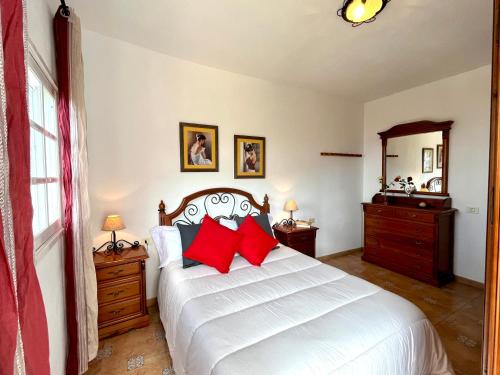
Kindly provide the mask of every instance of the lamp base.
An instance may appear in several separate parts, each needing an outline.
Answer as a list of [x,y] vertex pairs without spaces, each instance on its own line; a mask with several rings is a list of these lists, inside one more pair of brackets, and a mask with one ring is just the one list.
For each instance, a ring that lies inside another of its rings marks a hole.
[[114,241],[108,241],[103,244],[99,247],[97,248],[93,247],[93,254],[99,252],[102,248],[106,246],[106,248],[104,252],[107,256],[112,253],[118,254],[121,254],[126,243],[127,244],[131,246],[129,247],[136,248],[140,245],[139,241],[135,241],[132,243],[126,240],[120,239],[122,240]]
[[296,221],[292,218],[288,218],[290,219],[283,219],[280,223],[279,225],[281,226],[294,227],[296,226]]

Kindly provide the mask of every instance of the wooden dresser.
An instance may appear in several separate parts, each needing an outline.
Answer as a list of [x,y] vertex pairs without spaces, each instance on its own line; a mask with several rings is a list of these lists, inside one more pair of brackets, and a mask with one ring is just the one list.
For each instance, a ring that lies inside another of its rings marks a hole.
[[[451,207],[451,199],[447,197],[433,198],[421,198],[401,196],[393,196],[385,198],[381,193],[373,196],[372,203],[363,203],[364,213],[364,253],[362,259],[397,272],[436,286],[440,286],[454,279],[453,267],[454,214],[456,210]],[[425,202],[427,206],[423,209],[418,206],[420,202]]]
[[93,254],[97,278],[98,310],[99,339],[117,334],[123,333],[131,329],[143,327],[149,325],[149,317],[146,304],[145,279],[145,260],[148,256],[143,246],[135,248],[125,248],[121,254],[114,253],[107,255],[102,252]]
[[316,233],[319,228],[314,227],[308,228],[295,228],[287,226],[273,226],[274,233],[277,240],[284,245],[294,249],[302,253],[311,257],[315,258],[315,243]]

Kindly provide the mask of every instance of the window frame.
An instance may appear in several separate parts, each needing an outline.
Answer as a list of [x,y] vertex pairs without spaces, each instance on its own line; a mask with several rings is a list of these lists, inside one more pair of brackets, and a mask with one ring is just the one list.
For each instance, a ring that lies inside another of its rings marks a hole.
[[[38,234],[33,233],[35,255],[39,255],[43,249],[52,243],[63,231],[63,217],[64,210],[63,205],[62,182],[61,146],[60,137],[60,132],[58,124],[56,124],[57,137],[29,118],[30,136],[33,128],[40,132],[44,138],[44,159],[45,168],[47,165],[47,150],[45,146],[45,139],[49,138],[56,141],[58,154],[59,178],[47,177],[43,178],[37,177],[31,177],[31,168],[30,171],[30,189],[35,184],[44,184],[48,186],[48,184],[58,181],[59,185],[60,218],[51,224]],[[48,91],[54,98],[55,102],[55,118],[57,123],[58,115],[58,110],[57,106],[58,100],[58,90],[56,82],[52,77],[42,59],[32,44],[30,42],[28,50],[29,50],[27,72],[30,68],[42,85],[42,108],[44,111],[43,94],[44,89]],[[48,200],[46,198],[46,213],[48,217]],[[48,193],[45,190],[45,196],[48,198]],[[27,96],[27,104],[29,107],[29,101]],[[30,144],[30,153],[31,151],[31,142]]]

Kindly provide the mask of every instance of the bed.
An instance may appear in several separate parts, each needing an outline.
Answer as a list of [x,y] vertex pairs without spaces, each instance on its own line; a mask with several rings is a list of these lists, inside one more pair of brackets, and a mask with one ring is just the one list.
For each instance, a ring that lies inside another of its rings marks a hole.
[[[158,299],[160,314],[176,374],[374,374],[394,375],[415,374],[454,374],[438,335],[430,322],[420,310],[408,301],[376,286],[282,245],[270,253],[261,267],[252,266],[242,257],[236,256],[228,274],[220,274],[217,270],[204,265],[183,269],[181,261],[174,261],[162,269],[159,282]],[[163,201],[160,205],[160,225],[173,225],[177,222],[192,223],[197,215],[208,213],[213,217],[231,217],[238,208],[243,214],[270,213],[267,195],[262,206],[247,192],[228,188],[204,190],[186,197],[177,210],[167,215]],[[219,209],[223,205],[230,208]]]

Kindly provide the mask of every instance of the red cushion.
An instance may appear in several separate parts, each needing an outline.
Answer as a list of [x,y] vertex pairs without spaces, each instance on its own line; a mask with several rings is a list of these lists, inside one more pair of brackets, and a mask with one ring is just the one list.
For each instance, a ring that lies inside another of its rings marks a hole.
[[242,235],[221,225],[206,214],[198,233],[188,249],[183,253],[183,257],[200,262],[204,264],[215,268],[222,273],[228,273],[235,254],[238,250]]
[[278,244],[278,240],[268,235],[255,220],[249,214],[238,228],[237,232],[242,234],[243,236],[239,249],[239,253],[252,264],[255,265],[260,266],[270,251]]

